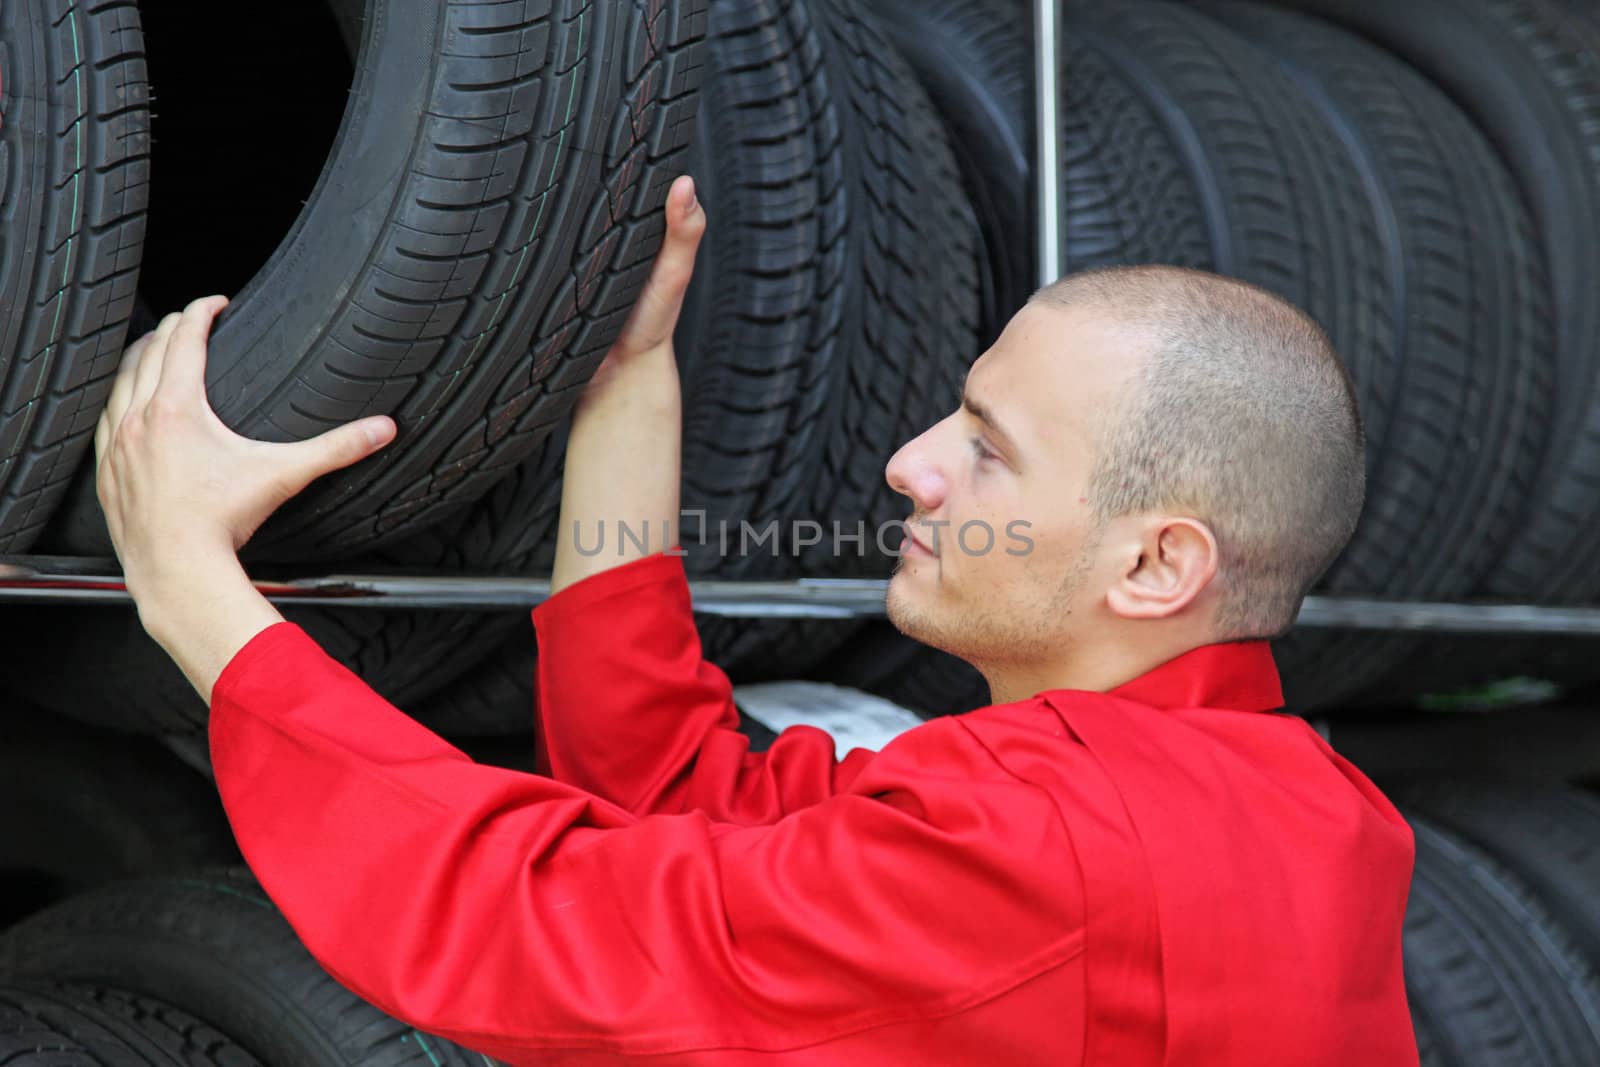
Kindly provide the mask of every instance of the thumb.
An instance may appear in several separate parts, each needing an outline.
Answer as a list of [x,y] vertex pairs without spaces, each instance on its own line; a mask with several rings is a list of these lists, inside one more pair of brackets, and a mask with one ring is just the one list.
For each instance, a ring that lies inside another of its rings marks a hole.
[[388,416],[375,416],[347,423],[309,439],[280,446],[283,455],[289,458],[286,465],[295,472],[298,490],[323,475],[352,465],[379,451],[393,440],[397,432],[396,423]]

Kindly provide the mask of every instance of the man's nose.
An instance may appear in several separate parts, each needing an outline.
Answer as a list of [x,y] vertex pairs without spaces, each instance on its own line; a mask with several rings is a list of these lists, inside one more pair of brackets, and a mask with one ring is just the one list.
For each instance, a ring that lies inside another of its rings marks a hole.
[[892,489],[910,498],[920,513],[936,509],[942,501],[945,480],[924,435],[901,447],[891,458],[886,468],[886,480]]

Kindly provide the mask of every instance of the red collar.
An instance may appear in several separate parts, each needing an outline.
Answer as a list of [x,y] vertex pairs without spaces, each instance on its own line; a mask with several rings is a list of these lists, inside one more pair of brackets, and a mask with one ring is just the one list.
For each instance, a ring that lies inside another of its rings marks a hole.
[[1183,654],[1110,691],[1112,695],[1162,709],[1210,707],[1249,711],[1266,711],[1283,707],[1284,700],[1277,668],[1268,641],[1256,640],[1203,645]]

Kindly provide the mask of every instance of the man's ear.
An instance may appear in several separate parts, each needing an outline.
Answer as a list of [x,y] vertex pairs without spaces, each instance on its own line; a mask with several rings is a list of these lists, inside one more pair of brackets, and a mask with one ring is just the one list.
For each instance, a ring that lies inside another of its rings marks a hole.
[[1107,603],[1113,612],[1125,618],[1158,619],[1176,615],[1196,600],[1213,581],[1219,566],[1219,553],[1215,537],[1206,524],[1193,518],[1162,516],[1150,520],[1142,529],[1137,544],[1138,555],[1108,590]]

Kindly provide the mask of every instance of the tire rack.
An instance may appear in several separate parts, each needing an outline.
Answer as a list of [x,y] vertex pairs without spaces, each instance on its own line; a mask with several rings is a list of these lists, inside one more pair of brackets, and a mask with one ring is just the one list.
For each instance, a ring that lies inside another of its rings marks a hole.
[[[454,575],[395,573],[257,577],[251,581],[272,602],[370,608],[496,611],[531,608],[549,595],[548,578],[498,575]],[[1300,627],[1410,632],[1600,636],[1600,608],[1477,602],[1425,602],[1311,595],[1307,597],[1295,624]],[[697,580],[689,582],[694,609],[705,614],[753,618],[841,618],[883,616],[886,579],[800,579],[783,581],[741,580]],[[1054,178],[1057,167],[1057,42],[1062,0],[1033,0],[1035,51],[1036,244],[1039,285],[1048,284],[1063,273],[1060,242],[1060,190]],[[0,554],[0,601],[129,603],[116,559]]]

